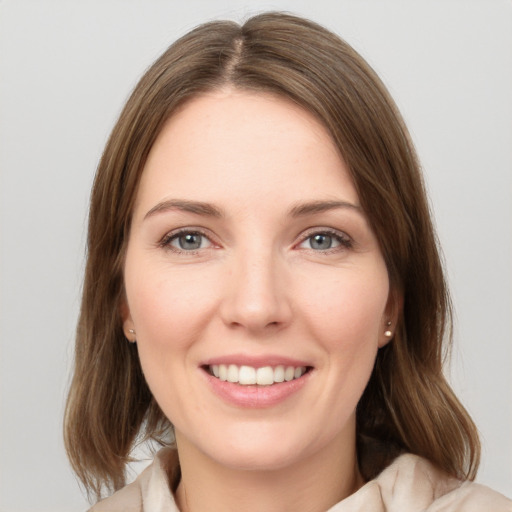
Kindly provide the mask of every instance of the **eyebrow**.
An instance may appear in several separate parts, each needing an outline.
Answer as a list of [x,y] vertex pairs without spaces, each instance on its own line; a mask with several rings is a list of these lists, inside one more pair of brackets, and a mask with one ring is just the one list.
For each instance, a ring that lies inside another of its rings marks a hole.
[[191,213],[203,216],[207,216],[211,217],[220,218],[224,216],[222,211],[210,203],[195,201],[175,199],[171,199],[160,202],[147,212],[144,219],[154,216],[156,214],[173,210],[177,210]]
[[[168,199],[157,204],[146,213],[144,220],[159,213],[175,210],[192,213],[198,215],[219,218],[225,217],[223,211],[210,203],[197,201],[174,199]],[[325,212],[330,210],[347,208],[362,213],[362,208],[359,206],[346,201],[310,201],[312,202],[301,203],[294,206],[290,209],[289,214],[292,217],[300,217]]]
[[312,201],[305,203],[301,203],[291,208],[290,213],[291,217],[300,217],[313,214],[321,213],[335,209],[352,209],[362,214],[363,212],[362,207],[346,201]]

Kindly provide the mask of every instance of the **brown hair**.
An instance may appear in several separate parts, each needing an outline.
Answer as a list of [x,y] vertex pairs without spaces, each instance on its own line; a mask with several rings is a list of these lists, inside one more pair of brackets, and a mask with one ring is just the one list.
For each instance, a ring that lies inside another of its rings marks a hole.
[[364,478],[373,479],[399,452],[406,451],[425,457],[450,474],[462,478],[474,478],[479,462],[479,444],[476,428],[443,377],[442,366],[451,335],[451,308],[418,161],[407,131],[398,110],[377,75],[349,45],[325,29],[309,21],[282,13],[267,13],[250,18],[242,27],[232,22],[213,22],[200,26],[174,43],[151,67],[136,86],[110,136],[97,171],[90,204],[87,261],[80,318],[77,330],[75,365],[65,416],[65,441],[70,461],[85,487],[99,496],[103,487],[117,489],[125,484],[125,467],[136,439],[144,438],[163,439],[170,424],[156,404],[143,377],[135,344],[128,343],[123,334],[119,308],[123,295],[123,265],[134,200],[147,155],[164,122],[188,99],[227,84],[238,89],[274,93],[288,98],[314,114],[328,128],[350,170],[363,207],[381,246],[394,293],[403,297],[403,307],[393,341],[379,351],[372,376],[357,408],[358,461]]

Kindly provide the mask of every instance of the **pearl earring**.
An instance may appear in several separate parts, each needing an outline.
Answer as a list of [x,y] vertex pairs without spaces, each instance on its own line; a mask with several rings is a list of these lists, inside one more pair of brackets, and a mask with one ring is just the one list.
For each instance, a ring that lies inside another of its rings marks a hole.
[[[392,336],[392,331],[389,329],[385,331],[384,335],[389,338],[390,337]],[[391,326],[391,322],[389,320],[386,325],[387,325],[388,328]]]
[[[135,336],[136,334],[135,330],[133,329],[128,329],[128,332],[133,335]],[[130,340],[131,339],[127,340],[131,343],[135,343],[136,341],[136,339]]]

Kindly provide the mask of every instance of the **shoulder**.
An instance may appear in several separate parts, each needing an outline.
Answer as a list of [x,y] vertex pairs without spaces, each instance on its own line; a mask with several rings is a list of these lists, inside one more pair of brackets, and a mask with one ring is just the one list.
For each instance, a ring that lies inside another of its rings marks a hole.
[[[128,512],[140,512],[143,510],[142,503],[141,489],[136,480],[118,491],[111,496],[102,500],[92,507],[89,512],[119,512],[123,511]],[[141,478],[143,473],[138,477]]]
[[500,494],[485,486],[469,481],[463,482],[446,474],[427,460],[412,454],[406,454],[401,456],[377,478],[382,487],[382,493],[389,503],[387,510],[393,511],[408,510],[424,510],[428,512],[480,512],[492,510],[494,512],[512,512],[512,502]]
[[512,501],[499,493],[486,486],[473,482],[463,482],[460,487],[437,500],[428,510],[428,512],[450,512],[454,511],[461,512],[485,512],[489,511],[498,512],[512,512]]
[[473,482],[463,482],[444,473],[427,460],[411,454],[406,454],[399,457],[376,478],[366,484],[354,494],[333,507],[329,512],[359,512],[365,510],[379,512],[512,512],[512,501],[487,487]]
[[129,484],[115,493],[111,496],[101,501],[92,507],[88,512],[178,512],[175,502],[169,487],[166,470],[165,470],[168,459],[173,456],[174,449],[164,448],[158,452],[153,461],[138,477],[135,481]]

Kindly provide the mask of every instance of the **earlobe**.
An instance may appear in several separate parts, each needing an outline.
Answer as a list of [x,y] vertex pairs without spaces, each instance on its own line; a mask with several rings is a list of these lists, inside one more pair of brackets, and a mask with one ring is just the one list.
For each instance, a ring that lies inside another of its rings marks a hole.
[[394,338],[393,323],[389,320],[386,325],[382,330],[381,328],[381,333],[379,337],[378,348],[381,348],[388,344]]
[[134,323],[132,319],[128,305],[125,299],[121,303],[119,309],[121,317],[123,324],[123,330],[124,334],[128,341],[132,342],[136,342],[136,333]]
[[384,315],[382,320],[381,331],[379,338],[379,348],[381,348],[391,341],[396,333],[398,321],[403,307],[403,294],[396,290],[391,290],[389,294],[388,301]]
[[388,328],[384,333],[385,337],[390,338],[391,338],[393,333],[392,332],[392,331],[388,329],[390,329],[392,325],[392,323],[393,322],[389,321],[386,323],[386,327]]

